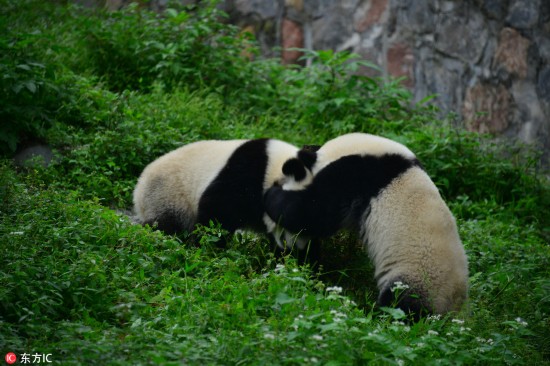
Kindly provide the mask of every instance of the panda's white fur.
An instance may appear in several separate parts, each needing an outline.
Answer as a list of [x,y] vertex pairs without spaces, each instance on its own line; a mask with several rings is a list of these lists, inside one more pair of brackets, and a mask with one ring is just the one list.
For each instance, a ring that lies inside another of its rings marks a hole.
[[[291,144],[275,139],[262,139],[258,140],[211,140],[195,142],[181,147],[162,156],[148,165],[141,174],[133,193],[134,211],[138,222],[144,224],[158,224],[159,228],[171,233],[182,231],[191,232],[199,219],[199,207],[207,191],[214,183],[222,187],[226,184],[231,187],[235,180],[244,184],[236,184],[235,190],[216,198],[220,200],[220,206],[226,204],[225,199],[234,194],[242,194],[245,198],[250,190],[259,194],[254,205],[263,205],[262,197],[266,190],[276,183],[282,184],[287,190],[298,184],[293,177],[285,177],[282,172],[282,166],[285,161],[297,155],[299,149]],[[284,246],[283,242],[290,246],[295,237],[291,234],[283,231],[262,211],[262,217],[253,217],[251,221],[246,216],[248,207],[244,207],[240,212],[234,212],[235,217],[242,214],[246,217],[238,225],[232,224],[229,230],[242,229],[262,230],[272,233],[280,247]],[[221,172],[226,168],[229,160],[234,157],[238,149],[249,149],[242,153],[240,164],[234,171],[239,173],[239,177],[228,175],[220,177]],[[247,159],[259,161],[257,168],[265,168],[265,172],[255,171],[252,163],[249,171],[247,165]],[[258,184],[246,181],[248,177],[257,177],[258,174],[264,174]],[[299,182],[308,184],[311,180],[311,172],[306,169],[306,176]],[[257,156],[266,154],[265,163]],[[206,217],[213,220],[218,217]],[[262,221],[265,227],[259,227]],[[217,202],[209,203],[215,206]]]
[[[266,197],[267,213],[284,227],[293,230],[303,230],[307,235],[316,237],[330,235],[342,228],[358,230],[364,246],[375,266],[375,275],[380,293],[379,302],[386,306],[397,300],[407,310],[418,312],[421,307],[433,312],[442,314],[460,309],[467,297],[468,267],[466,255],[459,237],[454,217],[442,199],[437,188],[420,165],[411,151],[400,143],[381,137],[357,132],[341,136],[327,142],[316,152],[317,159],[312,168],[314,178],[311,184],[295,185],[293,193],[278,187],[271,188]],[[402,298],[395,299],[392,289],[399,281],[410,287]],[[379,181],[381,173],[389,176]],[[343,199],[333,198],[342,195]],[[358,182],[349,182],[353,178]],[[421,296],[417,301],[415,295]]]

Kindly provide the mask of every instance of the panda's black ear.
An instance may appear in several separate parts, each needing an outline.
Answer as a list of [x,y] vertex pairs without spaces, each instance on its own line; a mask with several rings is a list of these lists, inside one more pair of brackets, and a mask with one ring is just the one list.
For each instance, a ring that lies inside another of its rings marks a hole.
[[306,176],[306,169],[302,161],[297,158],[292,158],[283,163],[282,171],[285,176],[292,176],[297,181],[303,180]]
[[[298,153],[298,158],[303,164],[307,169],[311,170],[317,159],[317,156],[316,151],[317,151],[319,147],[318,146],[315,150],[311,149],[306,149],[304,146]],[[309,146],[315,146],[313,145],[306,145]]]

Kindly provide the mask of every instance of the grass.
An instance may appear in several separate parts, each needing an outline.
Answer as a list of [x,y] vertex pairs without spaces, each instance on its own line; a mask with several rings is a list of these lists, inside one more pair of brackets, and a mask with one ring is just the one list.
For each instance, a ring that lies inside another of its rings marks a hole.
[[[290,365],[301,364],[345,365],[354,364],[396,365],[454,364],[550,364],[550,231],[550,185],[538,169],[537,155],[524,146],[498,146],[487,137],[455,130],[428,105],[411,106],[409,93],[394,82],[388,84],[354,75],[354,69],[366,66],[349,54],[321,51],[310,54],[316,60],[309,70],[286,68],[271,60],[249,60],[240,56],[242,47],[253,47],[253,41],[228,25],[217,22],[218,15],[212,7],[175,9],[161,16],[132,8],[119,14],[27,1],[6,1],[1,19],[0,66],[7,77],[0,81],[4,125],[2,138],[9,142],[0,163],[0,241],[3,254],[0,264],[0,352],[51,354],[55,364],[165,365],[178,364]],[[407,144],[420,158],[456,216],[470,263],[470,301],[464,311],[452,318],[430,317],[410,325],[402,312],[374,306],[377,294],[371,263],[358,249],[353,233],[343,233],[323,242],[322,266],[317,273],[290,258],[276,259],[265,237],[244,232],[229,238],[226,250],[215,245],[225,233],[219,226],[201,227],[191,236],[172,237],[131,223],[122,212],[131,208],[131,192],[143,167],[158,156],[191,141],[218,138],[277,137],[298,145],[318,143],[350,130],[377,133]],[[14,167],[9,159],[11,147],[27,140],[45,140],[54,147],[58,156],[50,167]],[[143,57],[144,63],[126,63],[127,68],[115,68],[121,59]],[[174,26],[189,36],[174,38]],[[194,50],[197,58],[185,58]]]

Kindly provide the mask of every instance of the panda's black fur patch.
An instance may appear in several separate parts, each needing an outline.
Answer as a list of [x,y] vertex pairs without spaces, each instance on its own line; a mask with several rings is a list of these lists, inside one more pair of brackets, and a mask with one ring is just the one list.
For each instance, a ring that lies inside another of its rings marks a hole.
[[263,220],[264,207],[262,198],[263,192],[263,184],[268,161],[267,150],[268,139],[258,139],[245,142],[234,151],[224,167],[203,193],[199,202],[197,222],[207,226],[210,220],[218,221],[225,229],[231,232],[239,228],[247,228],[262,231],[266,229]]
[[180,233],[186,227],[182,220],[182,215],[175,211],[171,209],[166,209],[154,220],[147,221],[142,223],[144,225],[148,225],[157,229],[169,235],[174,235]]
[[387,154],[380,156],[364,155],[353,155],[345,156],[331,163],[317,173],[312,183],[303,190],[295,191],[286,191],[276,186],[269,189],[265,196],[265,205],[266,211],[271,218],[292,232],[301,232],[308,236],[315,237],[324,237],[332,235],[344,227],[358,226],[362,216],[369,208],[370,200],[375,197],[397,177],[414,166],[419,166],[419,162],[415,159],[410,159],[398,154]]

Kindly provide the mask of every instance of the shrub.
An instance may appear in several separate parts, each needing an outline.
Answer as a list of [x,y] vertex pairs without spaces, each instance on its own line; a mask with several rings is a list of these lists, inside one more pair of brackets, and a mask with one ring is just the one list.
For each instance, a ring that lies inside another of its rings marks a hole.
[[169,8],[162,14],[140,9],[135,3],[119,11],[111,12],[95,11],[85,35],[87,42],[87,53],[90,57],[88,63],[95,74],[101,76],[112,91],[134,90],[150,91],[154,83],[159,82],[169,91],[178,86],[185,86],[191,89],[206,87],[232,89],[246,82],[247,74],[243,75],[246,61],[241,54],[243,49],[252,47],[245,35],[239,35],[237,27],[219,22],[226,15],[215,7],[215,2],[209,1],[196,6]]

